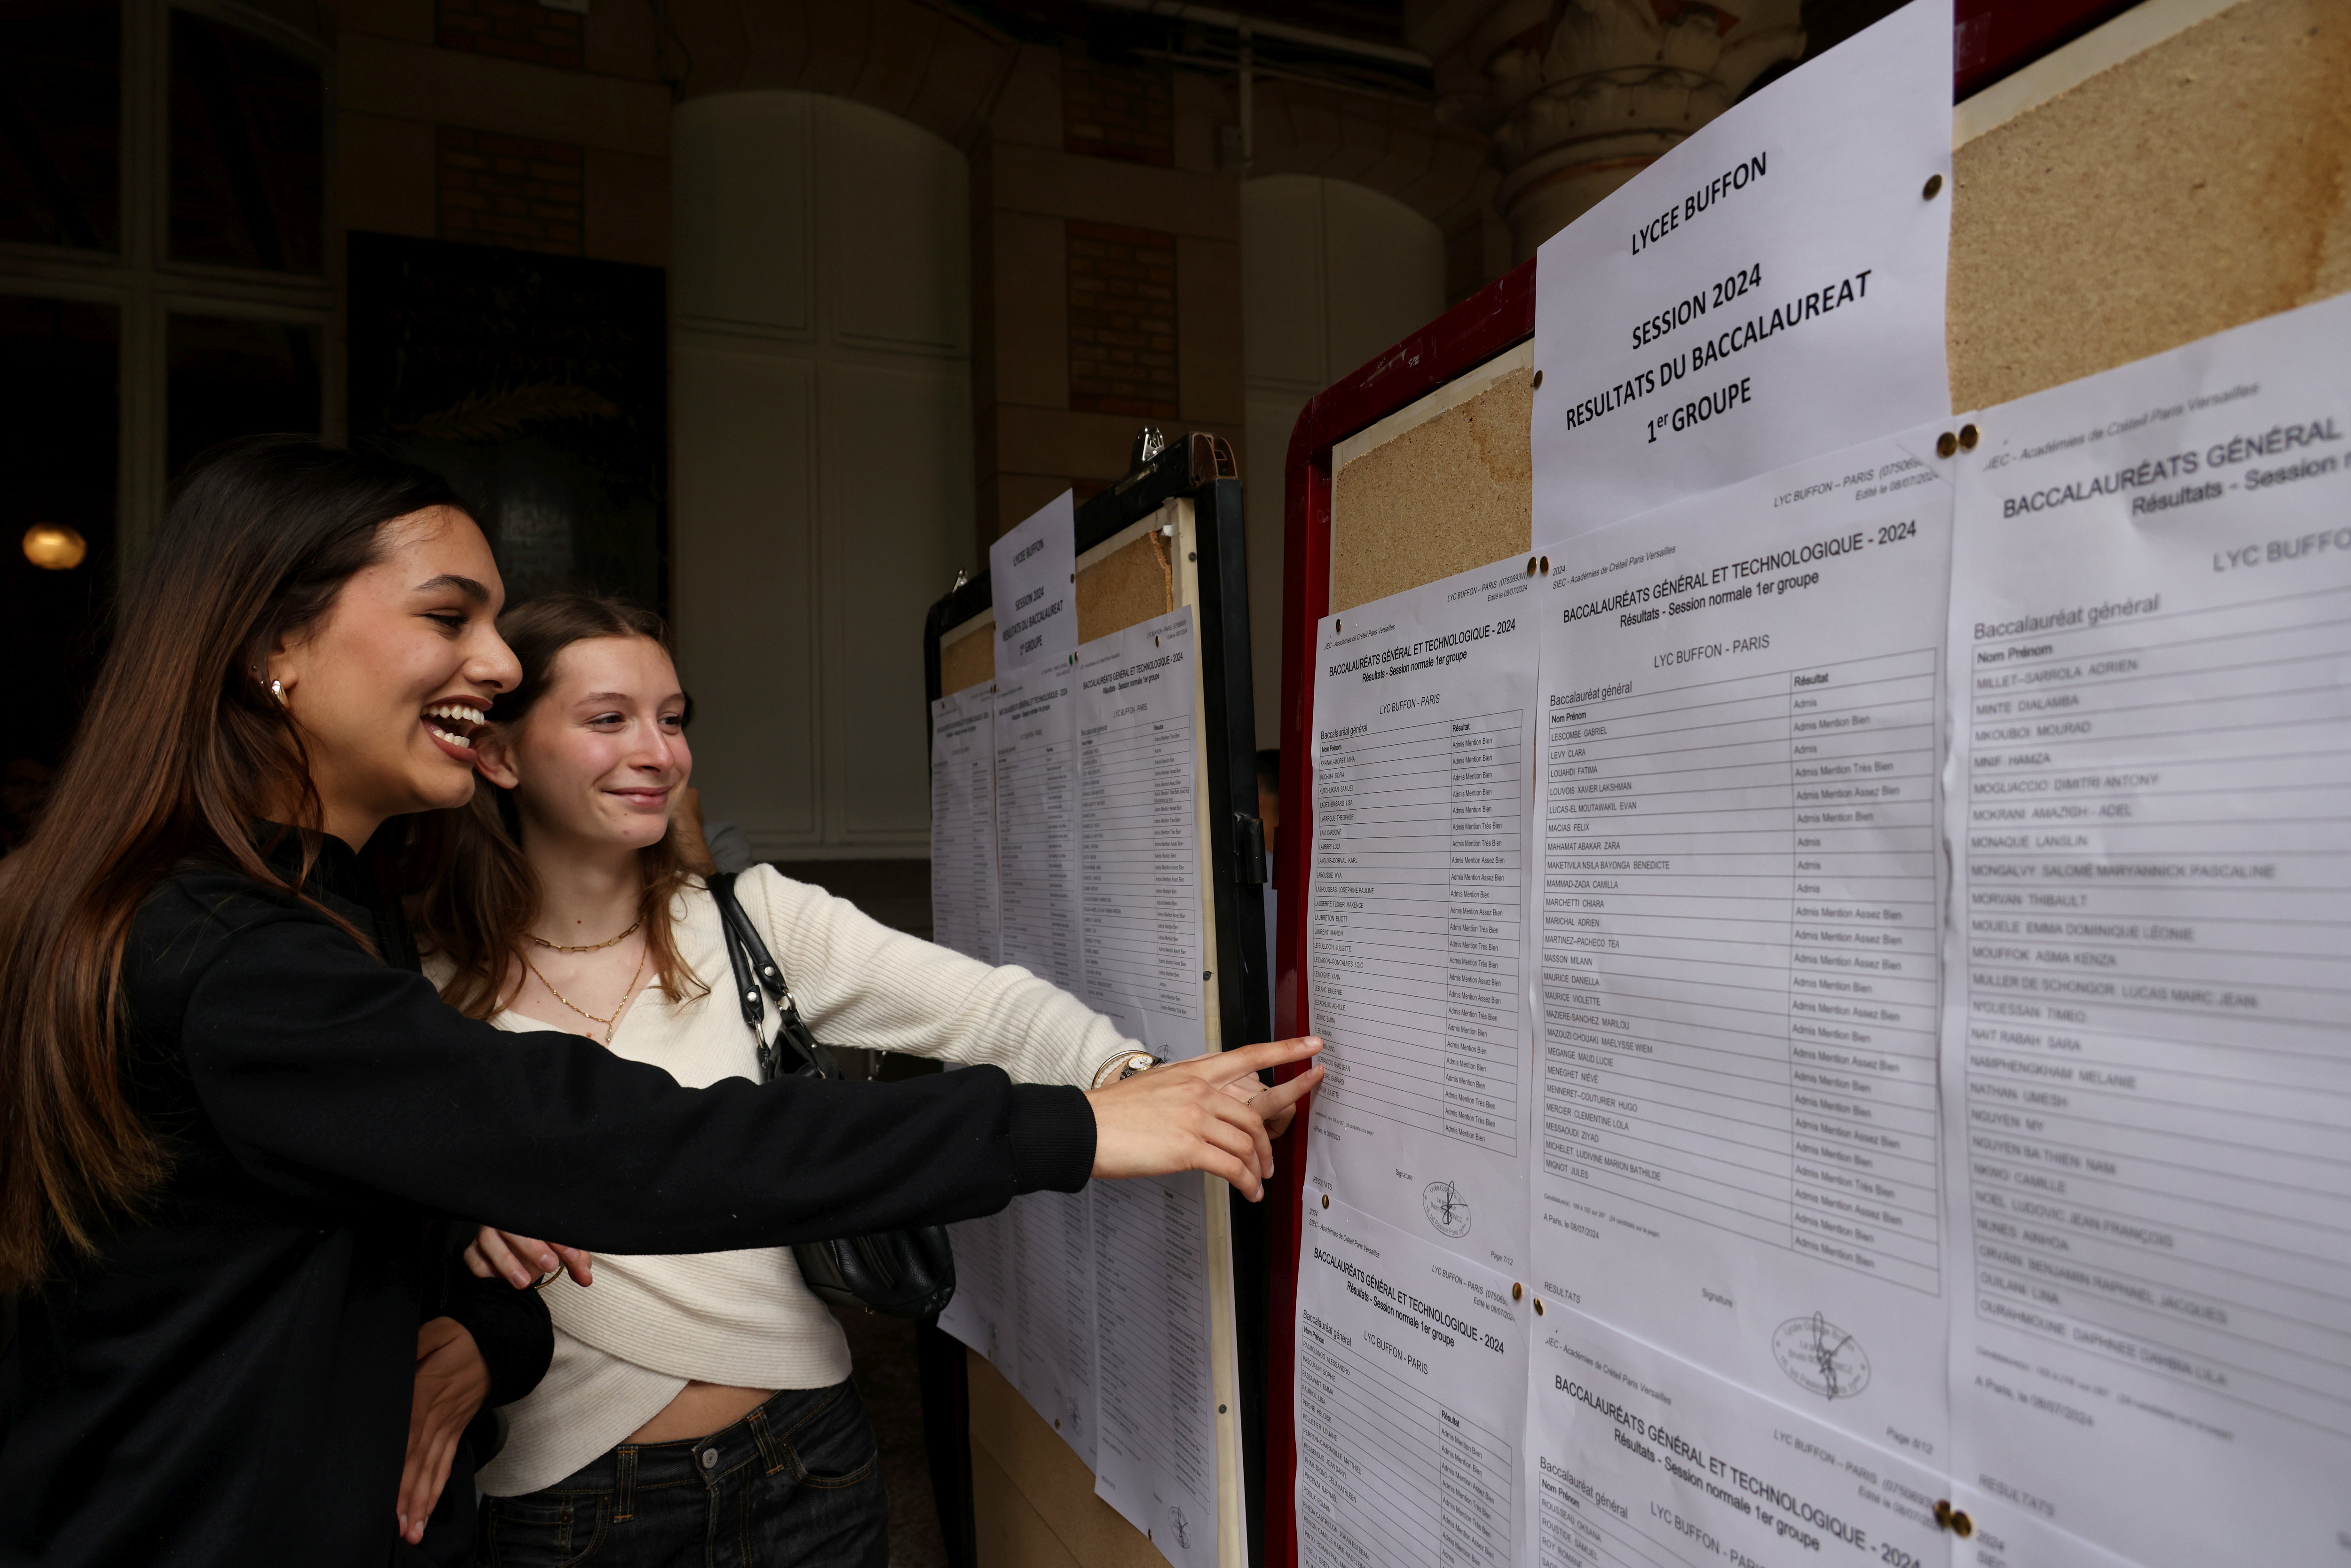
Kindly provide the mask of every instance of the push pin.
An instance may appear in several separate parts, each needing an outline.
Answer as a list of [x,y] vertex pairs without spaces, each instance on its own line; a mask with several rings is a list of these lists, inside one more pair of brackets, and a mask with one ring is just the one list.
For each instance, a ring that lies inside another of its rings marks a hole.
[[1954,433],[1947,431],[1938,436],[1936,443],[1936,450],[1939,457],[1948,458],[1952,457],[1959,448],[1959,438]]
[[1929,176],[1926,182],[1922,191],[1922,199],[1930,201],[1936,198],[1942,190],[1944,183],[1943,176],[1938,172]]
[[1978,445],[1980,439],[1980,433],[1976,424],[1969,423],[1962,426],[1958,434],[1958,445],[1962,450],[1971,451]]

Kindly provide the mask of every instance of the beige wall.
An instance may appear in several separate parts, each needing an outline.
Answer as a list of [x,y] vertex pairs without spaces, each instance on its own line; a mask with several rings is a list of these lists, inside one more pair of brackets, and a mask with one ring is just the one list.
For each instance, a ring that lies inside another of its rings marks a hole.
[[669,256],[669,89],[659,79],[649,0],[597,0],[580,24],[582,64],[557,67],[437,44],[435,0],[339,0],[335,3],[337,217],[341,227],[427,237],[441,233],[441,183],[435,132],[444,126],[575,146],[584,152],[581,255],[601,259],[665,266]]
[[682,674],[697,698],[696,774],[707,814],[743,825],[759,856],[790,859],[927,853],[928,817],[922,632],[925,609],[973,559],[967,180],[963,155],[911,122],[840,98],[766,89],[695,99],[676,110],[673,554]]
[[[1220,133],[1239,116],[1234,78],[1091,57],[1082,45],[1017,41],[973,13],[931,0],[595,0],[584,19],[517,0],[329,0],[336,56],[335,197],[340,227],[509,245],[673,268],[673,608],[702,710],[697,728],[711,810],[743,821],[765,855],[924,854],[918,664],[921,611],[996,535],[1068,486],[1086,497],[1123,474],[1137,427],[1214,431],[1235,444],[1248,482],[1259,731],[1272,735],[1278,697],[1281,461],[1294,413],[1311,392],[1496,274],[1504,262],[1481,141],[1415,105],[1290,81],[1258,86],[1256,180],[1219,162]],[[758,133],[801,150],[767,162],[717,158],[715,129],[778,115],[787,99],[804,105],[807,136],[770,124]],[[512,190],[539,165],[571,172],[517,207]]]
[[[1215,167],[1214,130],[1222,115],[1206,79],[1158,72],[1169,94],[1164,135],[1143,133],[1120,155],[1071,150],[1092,126],[1086,110],[1064,101],[1067,89],[1086,90],[1103,71],[1058,47],[1021,46],[973,152],[976,320],[986,341],[975,374],[980,535],[989,540],[1074,484],[1081,497],[1125,472],[1134,431],[1147,422],[1173,430],[1210,430],[1238,443],[1244,438],[1240,356],[1238,179]],[[1069,246],[1071,223],[1134,231],[1173,256],[1175,376],[1170,397],[1137,397],[1130,409],[1090,406],[1086,387],[1073,383],[1072,292],[1083,287]]]

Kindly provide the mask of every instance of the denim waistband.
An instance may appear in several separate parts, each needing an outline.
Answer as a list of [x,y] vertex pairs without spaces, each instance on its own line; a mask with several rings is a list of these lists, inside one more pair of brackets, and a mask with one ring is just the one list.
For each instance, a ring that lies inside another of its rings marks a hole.
[[780,1390],[733,1425],[700,1438],[651,1444],[620,1445],[546,1490],[549,1492],[611,1492],[615,1522],[632,1517],[637,1494],[651,1490],[690,1486],[705,1488],[747,1466],[756,1466],[760,1473],[772,1474],[787,1464],[786,1445],[792,1431],[843,1396],[852,1385],[846,1380],[826,1388]]

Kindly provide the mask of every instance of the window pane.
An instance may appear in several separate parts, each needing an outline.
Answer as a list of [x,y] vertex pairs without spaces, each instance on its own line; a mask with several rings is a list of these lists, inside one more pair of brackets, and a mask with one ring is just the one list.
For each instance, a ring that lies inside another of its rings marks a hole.
[[313,275],[322,272],[323,102],[319,68],[229,26],[176,10],[171,17],[171,254],[174,259],[229,264]]
[[121,37],[119,5],[88,0],[0,0],[0,240],[111,251],[119,247],[119,165]]
[[[20,833],[78,715],[95,662],[112,575],[116,510],[118,329],[115,310],[108,306],[0,296],[0,656],[19,676],[11,721],[0,744],[0,852]],[[72,529],[89,549],[78,566],[47,570],[28,560],[23,544],[27,530],[44,523]]]
[[277,432],[318,433],[321,425],[318,329],[263,321],[176,315],[171,318],[168,340],[167,473],[175,479],[190,460],[214,444],[240,435]]

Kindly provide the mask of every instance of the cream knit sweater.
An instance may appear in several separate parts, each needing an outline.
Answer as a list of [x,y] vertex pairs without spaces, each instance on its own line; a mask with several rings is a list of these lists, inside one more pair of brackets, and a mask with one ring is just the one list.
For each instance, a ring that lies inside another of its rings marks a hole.
[[[828,1310],[805,1288],[789,1248],[697,1255],[597,1257],[591,1288],[560,1278],[544,1291],[556,1331],[553,1364],[535,1392],[507,1408],[509,1442],[477,1479],[490,1495],[513,1496],[545,1489],[611,1448],[668,1405],[690,1380],[771,1390],[830,1386],[850,1374],[847,1341]],[[844,901],[760,865],[738,879],[737,896],[782,967],[803,1016],[822,1040],[1001,1066],[1015,1081],[1088,1085],[1102,1064],[1139,1046],[1077,999],[1016,967],[992,967],[883,926]],[[678,1005],[650,985],[622,1018],[610,1050],[664,1069],[686,1086],[705,1087],[728,1076],[758,1077],[754,1040],[731,997],[732,978],[715,900],[697,883],[673,908],[678,951],[711,994]],[[507,1011],[492,1020],[510,1031],[568,1027]],[[429,957],[424,967],[436,985],[447,980],[450,967]]]

